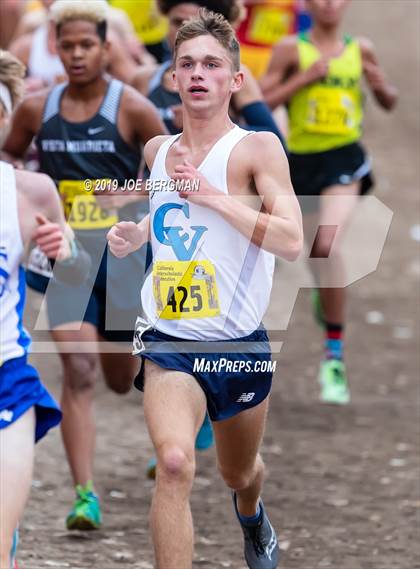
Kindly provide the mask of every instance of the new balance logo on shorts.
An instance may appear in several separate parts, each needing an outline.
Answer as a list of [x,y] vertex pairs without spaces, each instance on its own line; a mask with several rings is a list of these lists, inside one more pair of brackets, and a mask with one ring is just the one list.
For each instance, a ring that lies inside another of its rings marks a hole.
[[251,392],[249,393],[242,393],[236,401],[236,402],[241,403],[246,403],[251,402],[255,395],[255,392]]

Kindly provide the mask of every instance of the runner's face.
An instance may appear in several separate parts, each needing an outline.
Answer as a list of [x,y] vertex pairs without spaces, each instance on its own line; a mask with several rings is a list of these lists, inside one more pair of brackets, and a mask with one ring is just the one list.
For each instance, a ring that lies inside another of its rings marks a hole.
[[344,12],[350,0],[307,0],[307,6],[315,22],[322,25],[331,26],[339,25],[344,15]]
[[76,20],[62,24],[57,41],[57,48],[59,56],[65,68],[70,83],[75,84],[84,85],[93,81],[101,75],[104,69],[108,50],[108,42],[102,42],[97,33],[96,24],[86,21]]
[[232,63],[227,51],[213,36],[203,35],[184,42],[179,46],[175,67],[174,77],[182,100],[186,107],[196,110],[202,110],[212,108],[220,110],[224,104],[228,105],[232,93],[240,89],[242,82],[242,73],[235,73],[232,68]]
[[198,4],[190,3],[182,3],[172,8],[168,13],[169,27],[167,39],[171,50],[173,50],[175,42],[176,35],[179,29],[183,24],[188,19],[197,15],[200,7]]

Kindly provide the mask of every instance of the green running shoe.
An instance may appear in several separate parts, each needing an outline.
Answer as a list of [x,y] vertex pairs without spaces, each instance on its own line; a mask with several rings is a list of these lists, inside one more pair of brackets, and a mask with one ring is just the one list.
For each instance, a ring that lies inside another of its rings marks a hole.
[[319,377],[319,381],[321,385],[321,390],[320,399],[322,402],[341,405],[349,404],[350,399],[350,393],[348,387],[344,364],[341,360],[329,359],[321,362]]
[[73,508],[66,519],[66,526],[68,530],[80,530],[84,531],[98,529],[100,528],[102,522],[102,518],[99,501],[98,497],[94,494],[92,481],[88,481],[87,486],[76,485],[76,491],[77,497],[74,503]]
[[311,299],[314,317],[316,322],[321,328],[325,328],[325,321],[319,290],[320,289],[316,288],[311,290]]

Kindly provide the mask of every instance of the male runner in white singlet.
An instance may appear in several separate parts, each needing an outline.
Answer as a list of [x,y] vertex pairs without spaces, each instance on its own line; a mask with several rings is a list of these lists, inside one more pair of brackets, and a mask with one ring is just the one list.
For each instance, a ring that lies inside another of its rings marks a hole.
[[[193,528],[189,501],[194,475],[194,440],[207,409],[214,426],[219,470],[226,483],[233,491],[234,507],[245,537],[245,558],[250,569],[274,569],[278,565],[280,553],[275,532],[268,519],[261,499],[264,465],[258,452],[263,433],[272,378],[271,355],[267,334],[261,322],[269,301],[274,265],[274,254],[294,261],[302,248],[301,213],[291,185],[286,157],[277,136],[267,132],[250,133],[234,125],[228,115],[230,96],[241,88],[243,76],[239,69],[239,46],[231,27],[222,16],[203,10],[196,19],[189,20],[178,32],[174,54],[174,75],[184,107],[183,133],[171,137],[161,136],[153,139],[145,146],[145,157],[151,172],[150,217],[139,223],[119,222],[108,233],[111,253],[122,258],[151,238],[153,253],[153,269],[142,288],[142,304],[146,319],[138,322],[135,345],[142,359],[142,368],[136,379],[136,386],[144,391],[145,416],[157,456],[157,475],[151,513],[151,525],[157,568],[191,568],[193,555]],[[166,191],[175,181],[179,191]],[[186,191],[199,181],[198,191]]]

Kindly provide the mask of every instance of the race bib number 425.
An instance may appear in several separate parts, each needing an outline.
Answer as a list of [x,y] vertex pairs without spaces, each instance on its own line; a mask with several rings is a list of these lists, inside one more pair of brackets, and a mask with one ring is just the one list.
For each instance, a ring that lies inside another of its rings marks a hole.
[[91,230],[108,228],[118,222],[118,217],[113,213],[101,208],[98,204],[95,196],[91,193],[96,187],[95,180],[90,184],[87,192],[85,180],[63,180],[59,182],[59,192],[64,206],[66,219],[74,230]]
[[217,316],[220,312],[214,265],[206,260],[200,261],[159,261],[154,263],[153,270],[153,290],[158,316],[163,319],[180,319],[205,318]]

